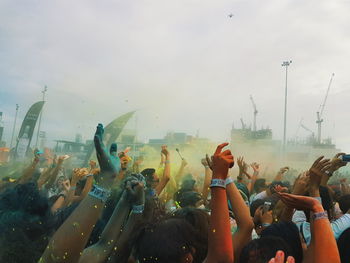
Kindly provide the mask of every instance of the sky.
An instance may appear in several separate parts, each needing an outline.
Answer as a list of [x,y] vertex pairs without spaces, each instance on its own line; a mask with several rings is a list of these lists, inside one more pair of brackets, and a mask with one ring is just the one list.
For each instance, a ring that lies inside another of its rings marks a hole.
[[91,139],[97,123],[107,124],[116,117],[131,110],[137,110],[136,117],[129,122],[128,128],[136,128],[139,139],[145,141],[151,138],[161,138],[169,131],[185,132],[195,135],[199,129],[199,136],[219,141],[228,139],[232,124],[240,128],[240,117],[249,125],[253,120],[253,109],[248,96],[253,95],[258,110],[257,125],[273,129],[274,139],[282,140],[283,128],[285,70],[281,65],[284,60],[292,60],[288,73],[288,96],[287,139],[306,137],[310,133],[298,128],[301,118],[303,124],[316,132],[316,113],[325,96],[331,73],[335,74],[323,116],[323,137],[331,137],[340,149],[350,151],[349,120],[346,115],[350,92],[350,15],[350,1],[332,0],[265,0],[181,0],[171,1],[159,0],[115,1],[69,0],[49,1],[28,0],[22,1],[0,0],[0,111],[4,113],[5,139],[9,142],[13,126],[16,102],[20,105],[17,126],[17,133],[28,108],[42,97],[41,91],[46,84],[48,88],[41,126],[50,141],[57,139],[74,139],[76,133],[81,133],[84,139]]

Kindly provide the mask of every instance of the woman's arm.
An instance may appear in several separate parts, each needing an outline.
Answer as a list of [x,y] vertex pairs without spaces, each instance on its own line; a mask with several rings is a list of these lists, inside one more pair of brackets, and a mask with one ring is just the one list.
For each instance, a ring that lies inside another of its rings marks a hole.
[[123,229],[119,239],[118,239],[116,244],[117,250],[112,250],[112,254],[110,258],[110,262],[126,262],[130,256],[131,252],[131,247],[129,243],[130,235],[131,237],[132,232],[137,225],[141,222],[142,218],[145,201],[144,187],[142,183],[138,182],[132,181],[128,188],[128,192],[132,197],[132,206],[133,208],[129,217],[126,225]]
[[234,259],[234,254],[230,229],[229,214],[226,195],[225,183],[228,173],[228,169],[234,165],[233,156],[229,150],[222,152],[222,149],[229,144],[225,143],[218,146],[214,155],[212,158],[212,162],[213,178],[211,186],[211,193],[212,197],[211,202],[211,215],[208,236],[208,253],[204,263],[232,263]]
[[[78,262],[80,256],[99,217],[103,209],[106,200],[108,196],[108,192],[115,182],[115,174],[110,171],[114,168],[103,166],[105,168],[101,169],[101,177],[99,186],[94,187],[90,194],[86,197],[66,220],[56,232],[51,239],[39,262],[63,262],[74,263]],[[103,126],[99,124],[96,131],[101,137],[103,133]],[[109,163],[106,155],[98,160],[106,165]]]
[[208,198],[210,182],[212,177],[212,173],[211,169],[210,169],[206,159],[202,159],[202,161],[201,162],[204,167],[205,171],[205,175],[202,192],[202,197],[205,203],[206,205],[207,203],[207,198]]
[[130,206],[124,193],[115,208],[113,213],[107,224],[102,232],[100,240],[95,244],[85,249],[84,250],[79,262],[84,263],[102,263],[106,261],[113,249],[117,248],[116,242],[121,232],[122,225],[126,219],[129,212]]
[[254,224],[250,215],[250,212],[248,207],[244,201],[236,186],[232,180],[226,187],[227,197],[231,204],[232,210],[236,220],[238,228],[236,232],[234,233],[232,238],[233,240],[233,245],[235,257],[235,261],[238,262],[240,253],[243,247],[251,240],[251,236],[253,228],[254,228]]
[[164,154],[165,158],[165,165],[164,169],[163,176],[160,181],[155,190],[158,196],[160,195],[170,179],[170,154],[166,146],[162,146],[162,154]]

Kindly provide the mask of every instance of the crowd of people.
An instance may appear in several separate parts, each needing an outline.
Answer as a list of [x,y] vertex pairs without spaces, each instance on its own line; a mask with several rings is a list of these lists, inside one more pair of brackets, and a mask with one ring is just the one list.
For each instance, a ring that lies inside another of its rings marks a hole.
[[[203,154],[203,159],[198,161],[202,168],[202,176],[196,176],[188,171],[186,159],[182,159],[179,169],[174,173],[171,167],[174,161],[167,146],[161,146],[159,167],[149,167],[141,157],[132,159],[127,150],[119,151],[116,144],[104,145],[103,141],[104,129],[99,123],[94,136],[97,162],[91,160],[88,167],[77,167],[69,168],[65,166],[67,155],[58,156],[52,161],[40,157],[40,152],[34,150],[33,161],[16,179],[0,173],[0,263],[60,262],[83,263],[126,262],[153,263],[294,263],[325,263],[350,262],[350,189],[345,178],[332,185],[328,183],[333,174],[348,163],[341,160],[342,152],[330,159],[320,157],[293,181],[287,181],[284,176],[290,168],[282,167],[272,180],[267,180],[261,172],[261,165],[258,161],[248,165],[242,156],[235,160],[226,143],[218,145],[216,151],[210,156]],[[239,173],[235,175],[229,170],[236,164],[239,168]]]

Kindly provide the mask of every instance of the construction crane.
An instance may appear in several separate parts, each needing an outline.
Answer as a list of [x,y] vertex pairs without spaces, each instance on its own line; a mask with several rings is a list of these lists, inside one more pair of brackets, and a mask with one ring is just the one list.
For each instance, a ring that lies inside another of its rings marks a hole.
[[321,136],[322,124],[323,120],[322,118],[324,110],[329,93],[332,82],[333,81],[334,73],[332,73],[329,83],[325,98],[324,98],[323,102],[320,106],[318,111],[317,112],[317,118],[316,122],[318,126],[317,143],[320,144],[321,142]]
[[301,127],[305,130],[311,133],[313,138],[314,136],[314,132],[303,124],[301,122],[300,127]]
[[253,122],[253,130],[255,131],[257,130],[256,125],[256,118],[258,113],[255,102],[254,101],[252,95],[250,95],[250,99],[252,103],[253,107],[254,112],[253,110],[254,117]]

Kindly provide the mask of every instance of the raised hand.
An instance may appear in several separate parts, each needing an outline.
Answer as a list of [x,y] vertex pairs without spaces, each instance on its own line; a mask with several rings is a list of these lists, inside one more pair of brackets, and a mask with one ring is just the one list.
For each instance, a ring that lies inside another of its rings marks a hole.
[[309,185],[310,177],[308,173],[309,172],[303,172],[305,173],[300,174],[298,178],[296,180],[293,187],[292,193],[296,195],[304,195],[307,191]]
[[162,145],[161,148],[161,155],[162,153],[165,157],[166,158],[170,157],[168,156],[170,155],[166,145]]
[[280,250],[276,252],[276,256],[269,261],[268,263],[295,263],[295,259],[291,256],[290,255],[287,259],[287,261],[285,261],[285,256],[284,252]]
[[254,173],[259,173],[260,171],[260,164],[259,164],[255,162],[254,162],[250,165],[254,171]]
[[322,175],[323,177],[326,173],[325,172],[331,167],[331,163],[329,159],[324,159],[323,160],[324,156],[321,156],[315,161],[309,170],[310,178],[310,182],[309,189],[312,190],[319,189],[319,187],[321,183]]
[[306,210],[315,211],[320,208],[322,209],[322,207],[318,200],[315,199],[311,197],[306,196],[302,196],[285,193],[279,193],[277,192],[280,198],[288,207],[297,209],[298,210]]
[[334,172],[341,168],[342,167],[347,165],[347,162],[341,161],[343,160],[339,158],[344,155],[346,154],[344,153],[338,153],[333,157],[331,161],[331,165],[329,169],[328,170],[328,175],[331,176],[332,176],[333,172]]
[[127,196],[129,201],[134,205],[139,205],[144,204],[145,200],[144,184],[141,182],[137,180],[133,179],[126,182],[126,184],[125,188],[127,192]]
[[228,169],[233,167],[234,163],[234,158],[230,150],[226,150],[222,152],[223,148],[227,146],[229,144],[227,143],[223,143],[218,146],[214,154],[211,158],[211,164],[210,162],[207,155],[207,162],[210,163],[210,168],[212,169],[213,173],[213,178],[226,179],[226,178],[228,174]]
[[237,163],[239,168],[242,172],[245,171],[246,165],[244,161],[244,157],[241,156],[237,158]]
[[[104,180],[108,180],[104,183],[103,184],[107,187],[111,187],[113,183],[112,177],[113,178],[114,178],[118,175],[120,168],[120,161],[118,157],[116,156],[111,156],[109,152],[108,154],[103,143],[103,139],[104,129],[102,124],[98,124],[95,134],[94,138],[94,142],[96,151],[97,158],[99,163],[101,174],[102,175],[100,179],[103,181]],[[114,159],[111,158],[114,157]]]
[[95,169],[97,166],[97,165],[96,161],[92,160],[90,160],[89,165],[91,170]]

